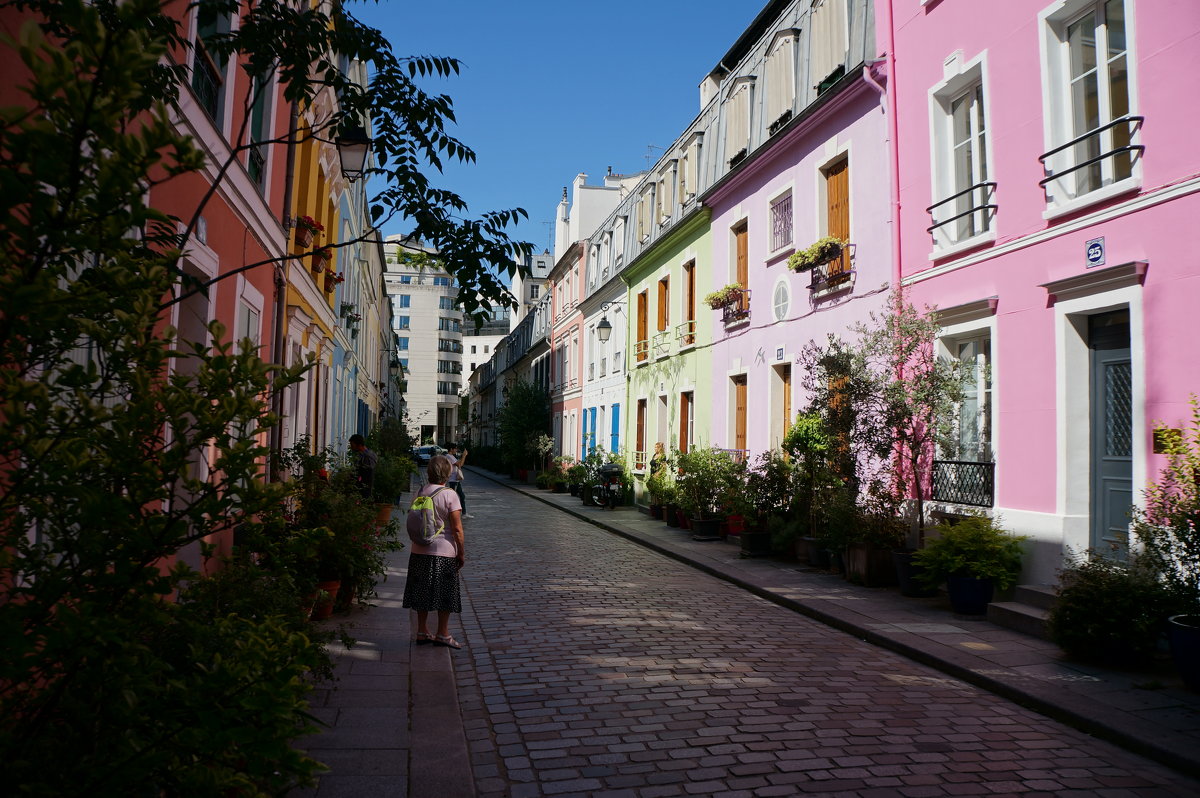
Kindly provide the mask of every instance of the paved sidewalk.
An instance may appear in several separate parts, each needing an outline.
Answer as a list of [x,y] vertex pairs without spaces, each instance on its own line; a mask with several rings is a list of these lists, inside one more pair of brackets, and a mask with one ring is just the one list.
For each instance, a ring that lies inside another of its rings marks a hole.
[[689,534],[627,507],[615,511],[583,506],[578,498],[546,491],[470,466],[468,470],[526,494],[542,502],[730,582],[767,599],[1002,696],[1096,736],[1190,774],[1200,776],[1200,694],[1186,690],[1167,666],[1151,673],[1117,671],[1065,661],[1055,644],[980,620],[953,614],[944,598],[921,599],[902,597],[895,588],[865,588],[797,563],[765,559],[740,559],[738,547],[731,542],[695,542]]
[[356,643],[348,649],[336,644],[332,648],[338,682],[316,691],[311,701],[313,715],[327,726],[323,731],[300,741],[300,747],[330,768],[314,789],[291,791],[292,798],[462,798],[475,793],[449,648],[413,644],[415,614],[401,607],[409,553],[407,549],[390,555],[386,581],[381,583],[371,607],[329,619],[330,626],[344,624]]

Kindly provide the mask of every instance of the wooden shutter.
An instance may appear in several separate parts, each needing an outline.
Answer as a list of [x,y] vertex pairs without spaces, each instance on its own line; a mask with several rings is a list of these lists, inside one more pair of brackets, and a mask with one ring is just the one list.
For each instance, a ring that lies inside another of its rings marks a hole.
[[744,223],[734,230],[735,244],[736,282],[744,288],[748,288],[748,226]]
[[695,344],[696,297],[695,262],[691,261],[684,265],[683,270],[685,283],[684,288],[684,321],[691,323],[690,330],[684,337],[684,344]]
[[[827,170],[826,177],[828,235],[849,242],[850,234],[849,182],[848,160],[844,160]],[[845,271],[847,267],[847,256],[844,251],[840,258],[829,265],[829,274],[836,274]]]
[[647,400],[639,399],[637,406],[636,429],[636,439],[635,443],[636,457],[635,456],[637,468],[645,468],[645,427],[647,404]]
[[783,435],[785,438],[790,428],[790,413],[792,382],[791,365],[789,364],[783,367],[781,371],[782,389]]
[[735,394],[735,425],[734,448],[738,450],[745,450],[747,438],[747,379],[744,375],[733,378]]
[[690,392],[681,393],[680,406],[680,424],[678,448],[681,453],[685,453],[689,450],[691,439],[690,433],[691,429],[693,408],[693,394]]
[[638,293],[637,304],[637,360],[642,361],[646,359],[646,349],[643,343],[647,340],[648,314],[648,293],[645,291]]
[[659,332],[667,331],[669,323],[669,277],[661,279],[658,284],[657,328]]

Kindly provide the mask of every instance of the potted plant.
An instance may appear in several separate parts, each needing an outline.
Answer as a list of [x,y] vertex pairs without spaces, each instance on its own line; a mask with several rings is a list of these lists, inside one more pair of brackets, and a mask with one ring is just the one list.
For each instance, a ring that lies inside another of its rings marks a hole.
[[648,499],[649,514],[653,519],[661,520],[663,509],[662,493],[667,479],[664,469],[656,469],[645,481],[645,488]]
[[797,272],[814,268],[837,259],[841,256],[846,246],[846,242],[836,237],[826,236],[818,240],[805,249],[794,252],[788,259],[788,267]]
[[320,275],[326,273],[332,273],[329,268],[332,261],[333,255],[332,250],[326,247],[322,247],[313,251],[312,255],[311,268],[315,275]]
[[897,577],[892,555],[894,550],[904,545],[908,530],[907,525],[898,515],[898,502],[895,497],[879,491],[873,491],[858,509],[856,521],[847,541],[845,559],[845,576],[849,581],[871,587],[896,585]]
[[327,293],[333,291],[336,286],[344,281],[344,276],[340,273],[335,273],[332,269],[326,268],[324,276],[324,289]]
[[1027,537],[1009,534],[1000,525],[998,520],[979,513],[949,522],[944,522],[937,527],[938,536],[930,540],[913,558],[925,569],[920,579],[926,587],[933,587],[945,581],[952,607],[956,613],[966,615],[984,615],[996,589],[1005,590],[1014,585],[1020,571],[1022,554],[1022,543]]
[[662,505],[662,517],[667,526],[675,528],[680,525],[679,521],[680,509],[678,502],[678,489],[674,483],[670,481],[664,481],[659,494]]
[[374,474],[374,497],[377,508],[376,524],[386,524],[391,517],[396,502],[401,494],[407,491],[410,485],[411,475],[417,471],[411,459],[401,456],[389,454],[379,454]]
[[567,468],[566,473],[567,480],[571,496],[579,496],[588,474],[587,469],[583,464],[575,463]]
[[711,308],[715,310],[725,308],[735,304],[739,301],[745,288],[740,283],[731,283],[718,290],[711,293],[706,296],[703,301]]
[[746,470],[743,491],[734,497],[736,510],[744,517],[740,556],[744,558],[767,556],[772,552],[773,536],[771,526],[773,519],[785,517],[789,512],[794,492],[793,478],[795,470],[791,462],[779,452],[773,450],[762,453],[753,467]]
[[680,474],[677,484],[679,492],[679,503],[686,514],[693,533],[693,540],[718,540],[723,513],[730,495],[735,489],[734,482],[738,464],[729,452],[711,447],[697,447],[679,455],[678,464]]
[[305,248],[311,246],[316,235],[323,232],[324,228],[322,224],[308,215],[303,215],[296,220],[296,242],[300,247]]
[[1061,572],[1056,601],[1048,616],[1048,630],[1052,639],[1071,657],[1100,664],[1121,667],[1141,667],[1151,663],[1170,616],[1180,608],[1180,595],[1159,578],[1155,568],[1141,556],[1131,555],[1128,561],[1117,560],[1098,552],[1089,552],[1077,559]]
[[1133,532],[1143,547],[1143,556],[1164,584],[1179,598],[1179,612],[1167,618],[1167,633],[1173,659],[1185,683],[1193,689],[1200,690],[1200,400],[1194,395],[1190,396],[1191,419],[1178,430],[1159,424],[1155,426],[1155,440],[1161,443],[1167,461],[1157,480],[1144,491],[1144,505],[1133,509]]

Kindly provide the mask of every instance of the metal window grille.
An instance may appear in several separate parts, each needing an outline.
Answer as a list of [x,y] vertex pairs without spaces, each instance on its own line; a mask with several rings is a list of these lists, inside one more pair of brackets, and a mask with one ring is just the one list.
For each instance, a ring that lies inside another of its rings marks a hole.
[[771,245],[772,251],[776,251],[790,245],[793,239],[792,220],[792,196],[790,193],[785,196],[778,198],[771,206],[771,228],[772,232]]
[[974,506],[992,507],[994,503],[994,474],[995,464],[990,462],[951,461],[935,460],[933,464],[933,485],[932,500]]

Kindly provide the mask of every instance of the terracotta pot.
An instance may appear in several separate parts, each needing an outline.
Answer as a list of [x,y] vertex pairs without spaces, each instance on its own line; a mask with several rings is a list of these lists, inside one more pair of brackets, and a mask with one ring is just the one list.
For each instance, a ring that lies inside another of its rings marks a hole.
[[394,510],[394,505],[389,503],[377,503],[377,514],[374,522],[376,526],[385,526],[390,520]]
[[295,233],[295,238],[297,245],[303,248],[307,248],[311,246],[313,242],[313,231],[306,227],[302,226],[297,226]]
[[318,596],[311,615],[312,620],[325,620],[331,616],[336,598],[341,588],[341,580],[330,580],[317,583]]

